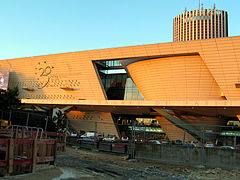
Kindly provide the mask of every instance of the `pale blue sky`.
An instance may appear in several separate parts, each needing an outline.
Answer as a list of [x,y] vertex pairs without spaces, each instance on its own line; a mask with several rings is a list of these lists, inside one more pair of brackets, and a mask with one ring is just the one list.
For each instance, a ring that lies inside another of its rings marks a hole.
[[[127,46],[168,42],[172,42],[172,21],[175,16],[184,12],[185,7],[189,10],[198,9],[198,0],[0,0],[0,60],[7,59],[34,56],[61,53],[88,50]],[[212,8],[214,1],[216,4],[216,8],[228,11],[229,21],[229,36],[240,36],[240,12],[240,0],[201,0],[204,4],[204,8]]]

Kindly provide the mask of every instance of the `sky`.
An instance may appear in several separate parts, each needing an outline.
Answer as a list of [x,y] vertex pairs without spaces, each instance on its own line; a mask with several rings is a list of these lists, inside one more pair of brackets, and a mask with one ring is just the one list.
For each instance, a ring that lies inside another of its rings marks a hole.
[[[0,0],[0,60],[43,55],[89,50],[139,45],[172,42],[173,27],[172,23],[174,17],[184,12],[185,8],[192,10],[199,8],[199,0]],[[240,0],[201,0],[203,7],[207,9],[213,7],[214,1],[216,4],[216,9],[225,10],[228,12],[228,20],[229,36],[240,36],[239,12]]]

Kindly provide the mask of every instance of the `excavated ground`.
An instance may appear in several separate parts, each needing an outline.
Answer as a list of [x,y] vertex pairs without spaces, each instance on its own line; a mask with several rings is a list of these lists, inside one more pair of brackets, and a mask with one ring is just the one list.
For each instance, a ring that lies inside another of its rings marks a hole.
[[77,149],[76,147],[68,147],[66,152],[58,154],[57,157],[56,166],[42,165],[38,165],[37,170],[33,173],[1,178],[4,180],[10,180],[8,179],[18,180],[67,180],[90,179],[97,179],[101,180],[110,179],[123,179],[121,180],[130,179],[144,179],[152,179],[175,180],[197,180],[195,179],[204,180],[226,180],[224,179],[232,180],[236,180],[240,179],[240,170],[226,170],[218,168],[212,169],[184,167],[185,166],[175,166],[146,161],[135,161],[127,160],[126,156],[122,156],[114,154],[110,154]]

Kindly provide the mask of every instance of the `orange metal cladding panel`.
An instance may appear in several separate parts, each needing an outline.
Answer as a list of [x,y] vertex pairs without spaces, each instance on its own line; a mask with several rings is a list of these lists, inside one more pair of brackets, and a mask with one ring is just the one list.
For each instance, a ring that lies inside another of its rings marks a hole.
[[171,140],[182,140],[183,142],[184,136],[185,136],[185,140],[186,142],[191,141],[196,141],[196,139],[190,134],[185,132],[185,135],[184,134],[184,130],[174,125],[172,125],[173,123],[162,116],[156,116],[157,121],[162,124],[161,125],[161,126],[164,131],[167,135],[170,141]]
[[[195,53],[199,53],[201,56],[183,56],[157,59],[135,63],[128,66],[135,83],[139,89],[144,95],[149,100],[159,99],[164,100],[197,100],[220,99],[221,90],[228,100],[235,100],[240,98],[240,89],[235,87],[235,83],[240,81],[240,55],[239,50],[240,40],[240,36],[236,37],[222,38],[172,43],[166,43],[151,45],[146,45],[97,50],[41,56],[0,61],[0,70],[10,70],[10,78],[9,87],[19,86],[20,98],[25,99],[51,99],[62,100],[66,99],[75,100],[81,99],[92,100],[96,99],[101,100],[105,99],[100,83],[93,65],[92,60],[99,60],[129,58],[157,56],[176,56],[176,54]],[[159,97],[150,94],[154,91]]]
[[67,113],[67,116],[70,121],[70,124],[76,129],[80,131],[80,130],[84,130],[85,132],[90,131],[96,131],[99,133],[105,134],[105,135],[109,134],[118,136],[118,134],[114,124],[110,113],[98,112],[87,112],[75,111],[71,111]]
[[200,56],[196,55],[194,56],[185,56],[173,57],[161,58],[136,62],[127,66],[129,72],[135,83],[137,87],[143,95],[147,100],[221,100],[221,93],[220,89],[211,74],[202,60]]
[[[10,87],[18,86],[20,94],[20,98],[27,99],[58,99],[62,100],[67,99],[74,99],[72,100],[85,99],[90,100],[97,99],[104,100],[105,98],[92,62],[91,53],[89,54],[86,50],[85,52],[71,53],[60,54],[41,56],[16,59],[1,61],[0,70],[10,70]],[[98,56],[98,54],[96,53],[92,55]]]
[[228,100],[239,100],[240,96],[240,89],[235,87],[235,83],[239,82],[240,80],[240,57],[238,56],[240,41],[240,37],[238,36],[239,37],[223,38],[219,38],[212,40],[207,40],[201,41],[201,47],[203,48],[200,54],[205,63],[221,89],[224,94]]

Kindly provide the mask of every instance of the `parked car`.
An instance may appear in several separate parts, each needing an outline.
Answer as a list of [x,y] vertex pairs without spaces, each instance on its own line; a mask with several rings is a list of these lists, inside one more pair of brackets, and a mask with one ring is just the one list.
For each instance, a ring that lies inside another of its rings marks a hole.
[[184,143],[183,146],[193,147],[197,147],[197,145],[193,143]]
[[162,143],[158,140],[149,140],[148,143],[155,144],[160,144]]
[[71,137],[77,137],[78,135],[78,133],[76,132],[72,132],[71,135]]
[[108,136],[104,138],[103,137],[103,141],[109,142],[113,142],[117,141],[117,137],[115,136]]
[[220,146],[221,149],[236,149],[232,146]]
[[137,138],[136,137],[135,142],[139,142],[142,143],[143,141],[143,139]]
[[102,141],[104,137],[102,134],[98,134],[97,138],[98,138],[99,141]]
[[192,144],[199,144],[199,142],[197,141],[191,141]]
[[98,136],[98,133],[94,131],[90,131],[88,132],[87,132],[80,136],[81,138],[85,137],[89,137]]
[[89,137],[81,137],[81,138],[76,141],[78,142],[82,141],[89,142],[97,142],[100,140],[96,137],[93,136]]
[[232,145],[232,148],[233,146],[236,150],[240,150],[240,145],[238,143],[236,146]]
[[175,140],[171,141],[171,144],[176,145],[182,145],[183,144],[181,140],[176,140],[174,141]]
[[191,141],[191,144],[195,144],[197,146],[195,147],[200,147],[201,145],[201,143],[197,141]]
[[164,140],[163,141],[162,139],[161,144],[165,145],[170,144],[170,141]]
[[215,147],[214,143],[210,142],[206,142],[205,145],[205,147],[210,148],[211,148]]
[[177,145],[182,145],[183,144],[181,140],[176,140],[175,143]]
[[127,136],[123,136],[121,139],[122,142],[129,142],[129,138]]

